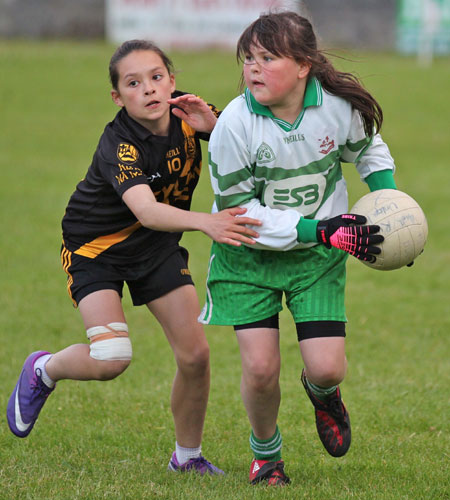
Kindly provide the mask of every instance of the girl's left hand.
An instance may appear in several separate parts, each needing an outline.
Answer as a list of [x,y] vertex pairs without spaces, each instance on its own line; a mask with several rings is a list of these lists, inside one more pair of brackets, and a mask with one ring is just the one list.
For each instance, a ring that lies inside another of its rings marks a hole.
[[231,207],[208,215],[208,225],[203,227],[201,230],[215,241],[219,243],[222,243],[234,246],[239,246],[243,243],[250,245],[256,244],[254,238],[259,238],[259,233],[252,228],[263,224],[260,220],[243,216],[248,209],[240,207]]
[[217,120],[216,117],[204,100],[192,94],[187,94],[174,98],[168,100],[168,103],[176,107],[172,108],[172,113],[183,120],[189,125],[197,131],[210,133],[213,129]]

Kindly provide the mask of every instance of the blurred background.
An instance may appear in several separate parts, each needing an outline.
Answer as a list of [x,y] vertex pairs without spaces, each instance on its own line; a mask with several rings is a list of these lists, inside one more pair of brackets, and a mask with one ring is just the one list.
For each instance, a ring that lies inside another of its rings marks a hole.
[[[395,160],[397,186],[415,198],[423,208],[430,227],[426,249],[412,267],[385,273],[372,270],[355,259],[348,259],[347,303],[349,372],[342,392],[351,411],[354,436],[351,452],[337,463],[324,455],[314,427],[312,411],[299,383],[301,364],[293,322],[286,308],[280,315],[283,401],[280,418],[286,445],[284,455],[294,482],[285,493],[242,490],[248,473],[248,424],[239,393],[240,375],[238,348],[229,327],[207,327],[211,351],[212,381],[205,437],[207,455],[230,473],[223,482],[190,482],[164,474],[173,445],[169,393],[175,363],[157,321],[142,308],[133,308],[127,291],[123,302],[133,339],[133,362],[126,375],[106,384],[62,382],[52,402],[47,405],[30,439],[18,440],[8,431],[4,416],[0,423],[0,500],[190,498],[213,500],[252,498],[362,500],[449,500],[449,447],[450,271],[449,166],[450,0],[4,0],[0,2],[0,315],[2,348],[0,352],[0,407],[4,410],[26,354],[38,349],[56,351],[86,338],[81,318],[65,291],[66,277],[60,266],[61,219],[74,186],[85,174],[105,124],[119,111],[111,100],[107,64],[115,48],[124,38],[150,38],[170,54],[176,69],[177,89],[197,93],[221,109],[237,95],[241,70],[233,55],[240,32],[263,11],[280,8],[295,9],[312,21],[322,47],[343,55],[332,59],[339,69],[356,73],[382,106],[385,118],[382,134]],[[189,265],[203,306],[210,243],[207,237],[189,231],[181,241],[190,251]],[[210,211],[213,197],[206,163],[192,203],[193,210]],[[351,207],[367,190],[352,164],[344,167]]]
[[408,54],[417,53],[423,62],[429,62],[434,54],[442,55],[450,53],[450,0],[345,0],[287,0],[96,0],[0,0],[0,38],[51,39],[103,39],[115,43],[127,39],[139,37],[156,39],[165,49],[227,47],[233,48],[242,29],[262,12],[270,9],[285,8],[298,11],[311,19],[323,44],[367,50],[397,51]]

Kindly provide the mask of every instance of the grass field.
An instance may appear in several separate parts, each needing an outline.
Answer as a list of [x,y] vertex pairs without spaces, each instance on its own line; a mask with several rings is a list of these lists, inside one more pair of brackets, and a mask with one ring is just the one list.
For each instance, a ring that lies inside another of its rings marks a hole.
[[[157,323],[144,308],[132,308],[128,295],[123,299],[135,351],[133,363],[124,375],[109,383],[60,381],[29,438],[21,440],[10,434],[4,416],[0,424],[0,500],[27,499],[196,499],[215,500],[265,498],[329,500],[449,499],[449,424],[450,234],[449,95],[450,68],[449,59],[436,60],[431,70],[418,67],[414,59],[385,54],[349,54],[353,62],[338,61],[338,66],[357,71],[385,109],[384,137],[397,163],[397,187],[413,196],[422,206],[428,218],[430,234],[426,248],[413,267],[385,273],[372,270],[355,261],[349,260],[347,297],[349,373],[341,388],[352,418],[353,442],[349,452],[342,460],[327,456],[316,435],[312,408],[299,383],[301,363],[292,321],[285,310],[281,316],[283,366],[281,378],[283,397],[279,421],[284,441],[284,460],[293,485],[281,490],[251,487],[246,483],[251,456],[248,445],[249,427],[239,394],[240,364],[236,341],[230,328],[210,327],[206,329],[211,348],[212,384],[203,445],[205,455],[228,473],[225,478],[201,478],[165,472],[175,442],[168,397],[175,368],[170,349]],[[117,111],[109,97],[107,66],[113,48],[101,43],[0,43],[0,208],[1,212],[0,273],[0,317],[2,345],[0,352],[1,404],[3,414],[25,357],[35,349],[54,351],[85,339],[82,323],[65,291],[65,277],[59,264],[60,222],[69,196],[86,171],[103,128]],[[179,89],[196,92],[221,108],[236,95],[239,72],[232,54],[211,52],[191,54],[172,53],[176,69]],[[189,233],[182,240],[191,252],[190,264],[202,302],[210,242],[204,235]],[[212,199],[206,168],[194,201],[194,209],[209,211]],[[345,167],[351,204],[367,191],[351,165]]]

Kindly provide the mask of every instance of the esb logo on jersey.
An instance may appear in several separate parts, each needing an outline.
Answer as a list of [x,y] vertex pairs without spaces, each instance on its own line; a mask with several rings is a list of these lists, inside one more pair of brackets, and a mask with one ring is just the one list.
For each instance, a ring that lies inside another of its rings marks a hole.
[[318,210],[322,202],[326,184],[326,178],[321,174],[313,174],[275,181],[270,181],[264,192],[264,203],[271,208],[286,209],[284,208],[296,209],[304,215],[308,215],[313,213]]

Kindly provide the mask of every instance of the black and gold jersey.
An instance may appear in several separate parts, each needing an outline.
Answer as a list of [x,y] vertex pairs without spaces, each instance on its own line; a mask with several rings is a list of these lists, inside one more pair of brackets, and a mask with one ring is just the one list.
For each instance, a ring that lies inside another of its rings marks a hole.
[[[64,245],[70,252],[87,257],[118,263],[134,262],[147,259],[164,247],[176,245],[181,237],[181,233],[155,231],[142,227],[133,214],[122,200],[123,193],[134,185],[148,183],[158,201],[186,210],[190,208],[193,192],[198,182],[202,161],[200,139],[209,140],[209,134],[197,132],[182,120],[171,114],[169,135],[165,137],[154,135],[130,117],[123,107],[104,130],[85,178],[79,182],[69,201],[62,223]],[[218,114],[216,107],[209,105],[214,113]],[[184,94],[175,90],[173,97]]]

